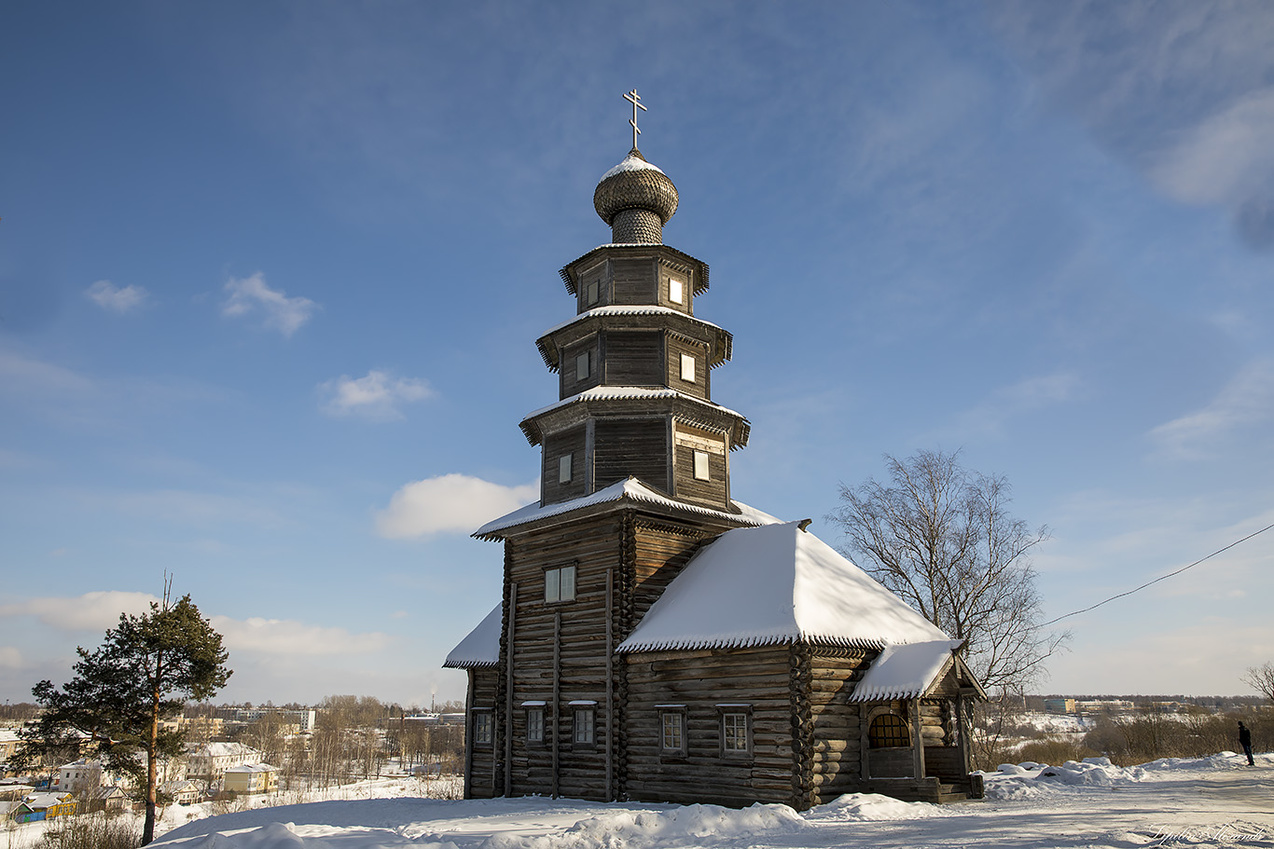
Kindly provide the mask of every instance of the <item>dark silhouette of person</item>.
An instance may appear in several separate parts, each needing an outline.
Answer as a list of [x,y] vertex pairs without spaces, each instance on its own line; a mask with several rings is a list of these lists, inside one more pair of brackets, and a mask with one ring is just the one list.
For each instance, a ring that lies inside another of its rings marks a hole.
[[1238,722],[1239,727],[1238,740],[1247,758],[1248,766],[1254,766],[1254,761],[1252,751],[1251,731],[1245,726],[1243,722]]

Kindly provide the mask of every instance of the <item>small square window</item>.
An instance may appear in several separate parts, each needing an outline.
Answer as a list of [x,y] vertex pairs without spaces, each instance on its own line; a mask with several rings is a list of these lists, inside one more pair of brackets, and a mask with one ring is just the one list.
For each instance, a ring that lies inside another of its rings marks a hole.
[[493,741],[493,717],[491,711],[482,711],[473,713],[473,741],[475,746],[491,746]]
[[572,454],[566,454],[559,458],[559,484],[569,483],[572,479]]
[[693,459],[694,467],[693,472],[695,480],[710,481],[709,464],[709,453],[699,450],[693,450]]
[[673,278],[669,278],[668,282],[669,290],[669,300],[673,303],[680,304],[684,304],[684,283],[679,279]]
[[573,742],[578,745],[594,745],[594,734],[595,712],[591,707],[576,708],[574,713]]
[[583,380],[589,377],[591,373],[590,365],[591,365],[590,351],[584,351],[576,356],[576,380]]
[[527,708],[526,718],[527,724],[526,738],[528,743],[543,743],[544,739],[544,711],[542,707]]
[[590,306],[598,303],[600,295],[600,288],[599,281],[595,279],[587,282],[585,289],[585,304]]
[[575,599],[576,568],[574,565],[545,570],[545,602],[553,602],[570,601]]
[[681,354],[681,359],[680,376],[682,380],[693,383],[695,380],[696,371],[695,356],[688,354]]

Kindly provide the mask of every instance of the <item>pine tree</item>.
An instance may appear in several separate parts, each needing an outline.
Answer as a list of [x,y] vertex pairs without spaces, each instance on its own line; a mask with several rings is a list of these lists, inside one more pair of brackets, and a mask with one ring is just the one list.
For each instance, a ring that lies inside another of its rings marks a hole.
[[103,644],[93,651],[77,648],[79,659],[74,665],[75,677],[60,690],[46,679],[32,689],[44,713],[20,732],[24,741],[17,758],[23,765],[50,755],[62,756],[86,734],[96,745],[105,768],[128,777],[139,796],[143,790],[146,812],[142,838],[143,846],[153,841],[158,795],[158,768],[161,760],[182,755],[182,734],[162,727],[162,721],[179,714],[187,700],[210,700],[233,673],[225,666],[228,656],[221,638],[186,595],[173,605],[170,600],[170,586],[166,583],[163,602],[152,602],[150,613],[139,616],[121,614],[118,626],[106,632]]

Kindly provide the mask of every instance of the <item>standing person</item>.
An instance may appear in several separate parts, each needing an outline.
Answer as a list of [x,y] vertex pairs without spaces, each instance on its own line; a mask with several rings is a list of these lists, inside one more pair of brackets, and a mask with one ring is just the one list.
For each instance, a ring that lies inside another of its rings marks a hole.
[[1238,724],[1239,728],[1238,740],[1247,758],[1248,766],[1254,766],[1254,761],[1252,751],[1251,733],[1241,720]]

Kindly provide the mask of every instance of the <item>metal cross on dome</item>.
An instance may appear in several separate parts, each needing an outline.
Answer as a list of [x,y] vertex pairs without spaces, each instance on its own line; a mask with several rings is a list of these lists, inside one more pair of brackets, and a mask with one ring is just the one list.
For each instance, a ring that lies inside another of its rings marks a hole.
[[637,139],[641,132],[637,124],[637,119],[638,115],[637,110],[648,111],[646,107],[640,103],[640,97],[635,88],[624,95],[624,99],[633,104],[633,117],[629,122],[633,129],[633,143],[632,145],[634,150],[638,148]]

